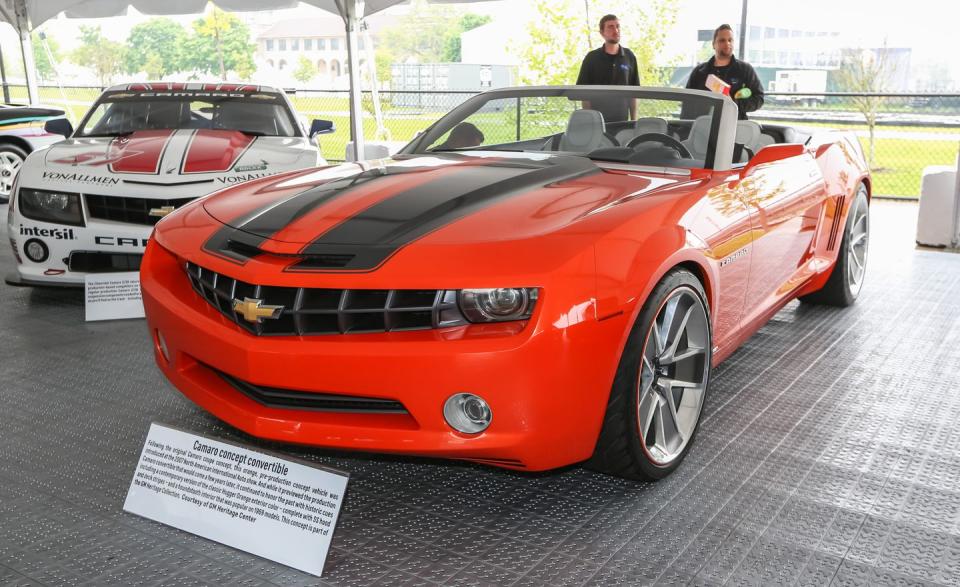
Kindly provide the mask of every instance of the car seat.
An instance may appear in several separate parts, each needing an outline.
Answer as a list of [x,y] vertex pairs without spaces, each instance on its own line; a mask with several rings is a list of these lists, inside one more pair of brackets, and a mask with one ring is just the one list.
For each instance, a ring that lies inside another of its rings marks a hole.
[[757,151],[767,146],[772,144],[776,144],[776,138],[769,134],[762,133],[759,140],[757,144]]
[[175,129],[183,127],[181,115],[181,102],[155,102],[150,104],[145,123],[145,128],[152,129]]
[[222,102],[217,109],[213,126],[218,129],[228,129],[258,132],[268,135],[278,135],[278,131],[272,110],[259,104],[251,104],[236,102]]
[[713,118],[712,114],[698,116],[694,121],[687,138],[681,142],[691,154],[693,159],[701,160],[705,160],[709,144]]
[[602,114],[598,111],[582,109],[571,112],[566,130],[557,140],[548,141],[551,149],[561,151],[588,152],[600,148],[617,146],[616,140],[605,133],[605,127]]
[[667,120],[657,117],[643,117],[637,119],[634,123],[632,128],[626,128],[619,131],[615,136],[616,141],[622,146],[626,146],[634,138],[643,134],[651,133],[668,134],[668,129]]
[[733,163],[741,163],[749,161],[759,148],[759,143],[762,136],[761,126],[756,122],[748,120],[739,120],[737,123],[736,132],[734,140],[735,144],[733,158]]

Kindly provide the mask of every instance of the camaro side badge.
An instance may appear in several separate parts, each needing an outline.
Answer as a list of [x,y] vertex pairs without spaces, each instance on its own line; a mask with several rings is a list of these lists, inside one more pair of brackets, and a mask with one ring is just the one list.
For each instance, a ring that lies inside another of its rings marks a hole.
[[722,268],[734,261],[747,255],[748,249],[744,247],[735,252],[729,256],[725,258],[720,261],[720,267]]
[[154,217],[163,217],[171,213],[175,210],[175,206],[164,206],[157,208],[151,208],[148,213],[149,216]]
[[267,306],[262,305],[262,300],[247,298],[242,301],[238,300],[233,300],[233,308],[236,313],[241,316],[247,321],[253,323],[261,323],[263,319],[278,319],[284,307],[271,305]]

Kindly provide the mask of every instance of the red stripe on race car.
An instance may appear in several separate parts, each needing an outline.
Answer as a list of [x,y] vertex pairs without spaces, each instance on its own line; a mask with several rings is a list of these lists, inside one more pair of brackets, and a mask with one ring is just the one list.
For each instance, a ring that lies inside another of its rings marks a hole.
[[111,142],[108,148],[107,159],[110,163],[110,171],[119,173],[157,174],[168,144],[176,131],[172,130],[146,130],[137,132],[129,137],[118,137]]
[[213,130],[198,130],[194,134],[186,148],[181,166],[181,172],[185,174],[199,173],[224,172],[230,170],[253,143],[257,138],[237,131]]

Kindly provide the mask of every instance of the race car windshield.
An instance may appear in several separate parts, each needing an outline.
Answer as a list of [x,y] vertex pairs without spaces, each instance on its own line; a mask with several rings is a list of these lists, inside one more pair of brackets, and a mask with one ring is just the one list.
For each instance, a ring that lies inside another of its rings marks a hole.
[[277,136],[284,137],[301,136],[297,124],[282,95],[267,92],[249,93],[203,92],[143,92],[117,91],[104,94],[82,122],[75,136],[118,136],[144,130],[167,130],[190,129],[231,130],[258,136]]
[[725,98],[699,91],[648,89],[570,87],[566,88],[527,88],[489,92],[470,99],[444,117],[403,151],[409,153],[496,151],[545,152],[589,157],[594,160],[663,167],[712,168]]

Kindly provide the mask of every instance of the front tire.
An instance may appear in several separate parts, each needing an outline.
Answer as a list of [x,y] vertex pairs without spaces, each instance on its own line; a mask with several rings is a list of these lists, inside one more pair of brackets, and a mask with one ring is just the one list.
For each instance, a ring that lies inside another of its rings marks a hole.
[[0,144],[0,202],[6,202],[11,196],[13,181],[23,162],[27,156],[26,152],[18,146],[10,144]]
[[861,183],[850,207],[837,260],[825,285],[820,290],[799,298],[801,302],[846,307],[852,305],[859,295],[864,281],[869,241],[869,205],[866,186]]
[[708,386],[712,355],[712,335],[706,298],[700,281],[686,269],[675,269],[666,275],[654,289],[642,308],[632,329],[615,376],[601,432],[594,453],[586,466],[601,472],[634,480],[656,480],[665,477],[678,467],[690,449],[697,431]]

